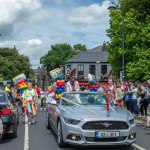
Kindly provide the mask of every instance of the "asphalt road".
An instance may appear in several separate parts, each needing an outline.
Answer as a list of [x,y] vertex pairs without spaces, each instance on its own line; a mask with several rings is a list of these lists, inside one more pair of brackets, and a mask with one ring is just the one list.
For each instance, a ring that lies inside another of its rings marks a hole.
[[[0,145],[0,150],[26,150],[24,147],[25,140],[26,140],[26,136],[29,138],[28,141],[26,141],[28,143],[28,150],[57,150],[61,150],[58,146],[56,141],[56,137],[52,130],[48,130],[46,129],[45,116],[45,111],[40,111],[37,118],[37,123],[34,125],[25,125],[28,126],[29,133],[30,134],[26,135],[25,137],[25,130],[24,117],[20,116],[20,123],[18,129],[18,136],[16,139],[12,139],[8,136],[5,136],[1,144]],[[150,150],[150,141],[149,143],[150,135],[150,129],[146,129],[141,126],[138,126],[137,129],[137,140],[135,144],[129,148],[130,147],[123,147],[113,148],[113,150],[142,150],[147,149],[145,150]],[[106,150],[112,150],[112,147],[108,148],[101,147],[99,148],[85,148],[73,147],[71,146],[67,148],[64,148],[64,150],[99,150],[97,149]],[[140,146],[138,149],[137,146]]]

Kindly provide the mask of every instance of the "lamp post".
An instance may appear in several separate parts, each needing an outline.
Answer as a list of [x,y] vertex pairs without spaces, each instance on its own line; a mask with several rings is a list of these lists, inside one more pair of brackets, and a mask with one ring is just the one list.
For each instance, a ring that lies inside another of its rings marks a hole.
[[[124,30],[125,26],[124,25],[124,15],[125,17],[124,10],[124,4],[123,3],[121,7],[120,8],[120,9],[122,13],[122,82],[124,82],[125,78],[125,69],[124,56],[124,33],[125,35]],[[112,11],[118,8],[115,7],[117,6],[112,5],[107,8],[111,11]]]

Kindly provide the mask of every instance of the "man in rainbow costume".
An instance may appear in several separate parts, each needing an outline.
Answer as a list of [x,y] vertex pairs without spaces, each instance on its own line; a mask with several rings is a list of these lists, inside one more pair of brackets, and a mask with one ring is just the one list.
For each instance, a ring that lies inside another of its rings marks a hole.
[[23,96],[22,94],[23,102],[23,106],[25,110],[26,114],[28,117],[28,124],[34,124],[35,122],[35,118],[37,115],[37,109],[35,103],[38,102],[38,96],[35,89],[32,88],[32,83],[28,83],[27,85],[28,89],[24,91]]

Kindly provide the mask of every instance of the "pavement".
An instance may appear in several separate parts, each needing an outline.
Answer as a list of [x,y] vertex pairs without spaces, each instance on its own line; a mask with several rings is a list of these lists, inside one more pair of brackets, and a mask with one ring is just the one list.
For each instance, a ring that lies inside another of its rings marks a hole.
[[[25,122],[25,118],[21,116],[20,117],[20,121],[18,129],[18,136],[16,139],[12,139],[8,136],[5,136],[1,144],[0,145],[0,150],[61,150],[61,148],[59,148],[56,141],[56,137],[53,131],[51,130],[46,129],[46,114],[44,110],[43,111],[39,111],[36,124],[34,125],[30,125],[23,123]],[[80,147],[82,148],[70,146],[68,148],[64,148],[64,150],[100,150],[98,149],[105,150],[130,150],[150,150],[150,141],[149,143],[150,135],[150,128],[143,128],[144,126],[139,124],[138,126],[137,124],[137,138],[136,143],[135,143],[130,147],[110,147],[106,148],[102,147],[90,148],[84,147],[86,148]],[[27,131],[28,128],[28,133]]]

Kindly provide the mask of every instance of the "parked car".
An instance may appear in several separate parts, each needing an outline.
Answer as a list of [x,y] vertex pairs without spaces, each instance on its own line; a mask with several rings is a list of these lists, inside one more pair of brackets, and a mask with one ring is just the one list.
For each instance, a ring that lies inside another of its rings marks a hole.
[[128,111],[126,109],[120,108],[110,103],[109,110],[110,111],[109,116],[106,116],[106,105],[109,103],[106,103],[106,97],[97,93],[89,92],[73,92],[69,93],[65,92],[67,93],[63,93],[61,98],[59,101],[55,100],[51,101],[47,107],[46,114],[46,125],[48,129],[50,128],[56,133],[57,137],[58,146],[63,147],[67,144],[77,145],[84,146],[117,146],[126,145],[124,146],[131,145],[136,139],[136,125],[134,122],[134,116]]
[[[3,137],[4,134],[11,134],[9,135],[13,138],[16,138],[17,136],[17,129],[19,121],[19,114],[17,104],[16,105],[15,101],[12,103],[8,96],[8,95],[5,91],[1,90],[0,93],[0,137]],[[3,127],[3,131],[1,130]]]
[[0,119],[0,142],[2,140],[3,132],[3,125],[1,117]]

